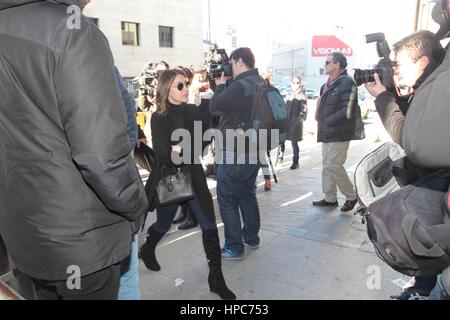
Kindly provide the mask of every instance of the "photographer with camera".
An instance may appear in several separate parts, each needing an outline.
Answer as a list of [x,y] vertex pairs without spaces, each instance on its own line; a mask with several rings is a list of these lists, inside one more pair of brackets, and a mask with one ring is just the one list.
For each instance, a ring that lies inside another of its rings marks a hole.
[[[397,79],[397,84],[400,90],[407,91],[408,101],[408,106],[413,98],[416,91],[420,86],[437,67],[441,63],[444,51],[439,41],[435,39],[433,34],[429,31],[420,31],[409,36],[394,44],[393,49],[395,53],[395,60],[393,64],[394,73]],[[402,133],[407,109],[402,110],[393,92],[387,90],[386,86],[381,82],[379,74],[375,73],[375,82],[365,84],[366,88],[371,95],[376,98],[375,105],[385,128],[396,143],[402,145]]]
[[[448,98],[443,100],[443,95],[449,96],[446,89],[437,91],[430,88],[436,81],[437,77],[430,77],[441,63],[445,53],[438,39],[430,31],[420,31],[406,37],[393,45],[395,60],[393,64],[393,72],[396,78],[398,88],[403,92],[408,92],[408,112],[403,111],[397,102],[395,93],[386,89],[378,74],[374,75],[374,82],[364,84],[370,94],[376,98],[375,105],[383,124],[393,140],[404,148],[409,160],[414,168],[418,178],[424,177],[446,165],[429,163],[428,159],[418,159],[417,155],[423,150],[429,149],[429,156],[435,157],[448,149],[448,136],[444,135],[445,129],[440,132],[434,130],[433,126],[425,126],[418,123],[423,120],[423,111],[426,106],[448,104]],[[428,296],[436,283],[436,277],[416,277],[414,285],[406,289],[400,294],[391,298],[399,300],[405,300]],[[435,120],[439,120],[440,114],[434,114]],[[440,85],[445,87],[448,83],[448,79]],[[428,130],[433,130],[435,134],[430,136]],[[431,137],[427,142],[424,137]],[[431,112],[427,117],[433,116]],[[426,87],[421,86],[426,82]],[[438,122],[434,122],[439,128]]]
[[[255,183],[260,167],[260,163],[250,164],[248,160],[249,153],[241,154],[225,140],[227,129],[235,131],[239,126],[243,119],[251,119],[253,103],[253,90],[247,90],[247,84],[253,88],[254,82],[259,83],[263,82],[255,65],[255,58],[250,48],[237,48],[231,55],[230,60],[233,78],[233,82],[228,82],[230,65],[222,65],[220,69],[221,76],[215,79],[216,88],[210,104],[210,111],[212,115],[220,116],[219,128],[224,137],[220,152],[224,157],[217,168],[217,193],[219,205],[225,231],[225,244],[222,250],[222,259],[241,259],[245,256],[244,245],[254,249],[259,247],[260,214],[257,200]],[[236,158],[246,157],[245,164],[237,164]],[[244,226],[242,229],[239,209],[241,209]]]
[[138,105],[141,110],[146,111],[154,112],[155,106],[156,92],[158,81],[158,77],[161,72],[169,69],[169,65],[165,61],[161,61],[157,63],[150,63],[146,65],[140,75],[133,80],[140,85],[139,92]]

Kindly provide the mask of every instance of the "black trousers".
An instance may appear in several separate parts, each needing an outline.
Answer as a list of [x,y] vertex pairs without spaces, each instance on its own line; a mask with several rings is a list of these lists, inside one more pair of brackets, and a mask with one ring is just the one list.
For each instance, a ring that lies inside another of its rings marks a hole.
[[81,277],[79,289],[70,289],[66,280],[60,281],[50,281],[46,280],[32,279],[34,283],[38,300],[117,300],[119,287],[120,275],[120,269],[121,263],[118,263],[107,268],[85,276]]

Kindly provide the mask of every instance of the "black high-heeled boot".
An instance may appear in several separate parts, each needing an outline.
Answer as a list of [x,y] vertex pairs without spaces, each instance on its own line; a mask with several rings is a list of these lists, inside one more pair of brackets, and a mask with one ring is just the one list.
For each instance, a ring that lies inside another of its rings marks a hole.
[[141,247],[140,251],[140,255],[145,265],[149,270],[156,271],[160,271],[160,266],[156,258],[155,251],[156,246],[163,236],[165,234],[154,231],[153,225],[149,227],[148,232],[146,243]]
[[205,251],[207,257],[210,270],[208,277],[208,281],[211,292],[218,294],[222,299],[227,300],[235,300],[236,298],[235,294],[227,287],[222,271],[221,262],[221,257],[220,242],[217,228],[212,230],[204,230],[202,235],[203,243]]

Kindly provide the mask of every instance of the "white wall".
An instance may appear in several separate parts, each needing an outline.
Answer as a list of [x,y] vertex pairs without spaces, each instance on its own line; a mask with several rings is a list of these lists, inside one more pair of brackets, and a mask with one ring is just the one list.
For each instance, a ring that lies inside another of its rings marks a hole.
[[[202,65],[204,61],[202,42],[202,0],[93,0],[84,11],[84,15],[99,19],[99,28],[104,32],[110,43],[116,64],[124,77],[133,77],[138,74],[146,63],[164,60],[174,67],[178,65]],[[140,23],[140,46],[126,46],[122,45],[121,21]],[[159,48],[159,25],[174,27],[174,48]]]

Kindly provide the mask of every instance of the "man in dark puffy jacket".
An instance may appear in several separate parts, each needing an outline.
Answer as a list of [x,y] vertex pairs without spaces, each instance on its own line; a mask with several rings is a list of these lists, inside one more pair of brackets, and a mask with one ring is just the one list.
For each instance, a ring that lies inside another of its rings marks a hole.
[[321,96],[318,102],[316,114],[316,119],[318,122],[318,142],[323,142],[322,151],[323,160],[322,179],[322,187],[325,198],[319,201],[314,201],[312,205],[323,207],[327,206],[334,207],[338,207],[337,194],[337,186],[346,197],[346,201],[340,210],[343,212],[351,211],[357,203],[355,190],[350,180],[344,167],[350,143],[349,141],[364,138],[361,134],[357,133],[358,129],[362,127],[361,114],[357,101],[352,101],[350,117],[348,117],[348,108],[354,82],[351,77],[346,74],[347,61],[344,55],[338,52],[333,52],[327,58],[325,64],[326,72],[329,77],[328,82],[321,87]]
[[18,270],[33,278],[40,299],[117,299],[121,263],[130,253],[132,235],[140,228],[148,205],[140,177],[130,153],[130,143],[126,133],[126,115],[119,89],[114,74],[114,64],[107,40],[98,28],[76,10],[88,2],[87,0],[0,0],[0,97],[0,181],[0,233]]

